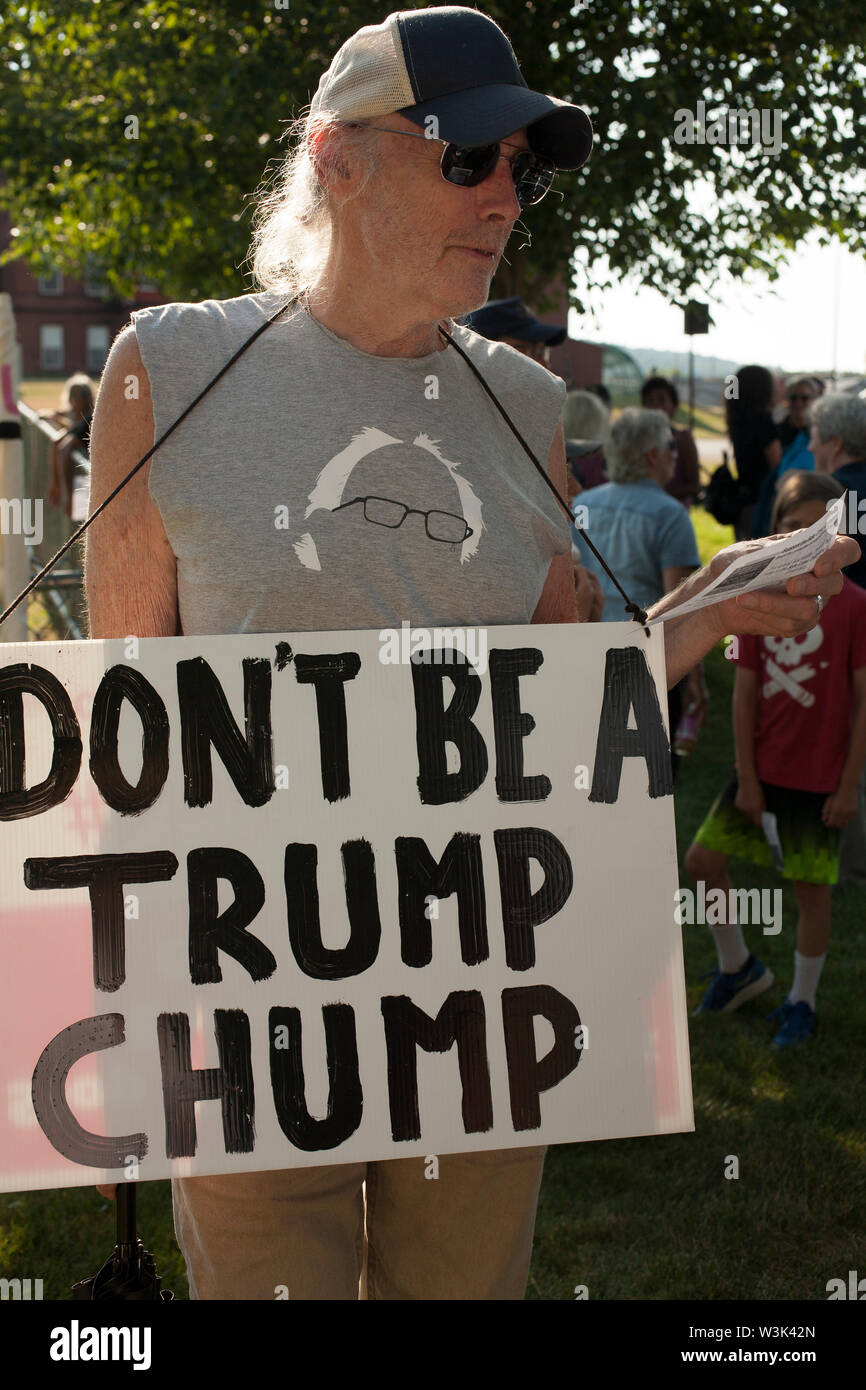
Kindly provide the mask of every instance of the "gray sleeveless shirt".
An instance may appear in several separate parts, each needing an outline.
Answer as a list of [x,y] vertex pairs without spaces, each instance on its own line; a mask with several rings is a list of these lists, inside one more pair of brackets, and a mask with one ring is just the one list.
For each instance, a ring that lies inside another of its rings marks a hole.
[[[562,511],[465,361],[450,346],[421,358],[380,357],[360,351],[319,324],[305,309],[295,306],[259,337],[150,460],[149,487],[176,558],[181,629],[188,635],[399,627],[403,621],[426,626],[529,623],[554,556],[571,552],[570,530]],[[265,293],[197,304],[178,303],[137,311],[132,317],[152,396],[157,439],[255,329],[277,309],[284,296]],[[483,375],[545,468],[566,391],[562,381],[510,348],[452,324],[453,335]]]

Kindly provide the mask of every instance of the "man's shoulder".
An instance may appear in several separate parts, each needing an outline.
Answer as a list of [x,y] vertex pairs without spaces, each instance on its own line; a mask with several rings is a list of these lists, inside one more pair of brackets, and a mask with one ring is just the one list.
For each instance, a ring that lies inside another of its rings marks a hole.
[[594,487],[586,489],[579,495],[579,500],[587,505],[598,505],[605,506],[614,505],[623,500],[621,496],[622,488],[610,480]]
[[145,370],[160,393],[172,395],[180,382],[186,387],[201,386],[217,367],[230,359],[287,301],[287,297],[266,292],[239,296],[224,300],[209,299],[199,302],[172,302],[132,312],[129,334],[137,347]]
[[553,403],[565,401],[566,385],[560,377],[507,344],[488,339],[461,324],[454,324],[451,331],[456,342],[467,354],[494,390],[524,391],[550,398]]
[[654,523],[661,518],[669,520],[674,519],[678,511],[685,513],[682,505],[673,498],[653,479],[645,477],[629,482],[617,484],[613,483],[609,484],[621,506]]
[[691,518],[688,511],[679,500],[666,491],[661,485],[657,484],[657,497],[654,493],[654,502],[657,513],[673,524],[692,527]]
[[219,324],[254,323],[266,318],[279,307],[284,298],[269,292],[251,293],[222,300],[209,298],[202,301],[176,301],[132,311],[131,319],[134,326],[166,331],[170,329],[179,330],[189,327],[204,328],[208,323]]

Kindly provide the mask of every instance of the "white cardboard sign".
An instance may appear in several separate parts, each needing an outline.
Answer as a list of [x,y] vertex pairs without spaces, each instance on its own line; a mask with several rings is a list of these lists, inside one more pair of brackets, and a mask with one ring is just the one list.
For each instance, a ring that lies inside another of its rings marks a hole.
[[413,631],[264,634],[0,646],[0,910],[2,914],[0,1190],[338,1163],[680,1131],[693,1128],[681,942],[672,907],[678,882],[667,735],[663,635],[628,624],[480,628],[433,644]]

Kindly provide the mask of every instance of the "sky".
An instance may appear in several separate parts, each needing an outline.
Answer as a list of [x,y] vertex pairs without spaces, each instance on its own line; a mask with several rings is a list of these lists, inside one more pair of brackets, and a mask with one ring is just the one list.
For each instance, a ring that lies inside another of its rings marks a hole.
[[[710,297],[697,293],[693,297],[708,302],[715,324],[708,334],[694,337],[695,353],[734,360],[739,363],[753,362],[790,372],[801,370],[830,371],[834,361],[834,331],[837,337],[836,365],[840,373],[866,373],[866,258],[851,253],[838,242],[822,248],[813,235],[790,256],[789,265],[773,285],[764,277],[753,277],[747,282],[722,281]],[[659,292],[630,279],[611,290],[585,296],[587,304],[597,309],[598,321],[570,310],[569,337],[627,347],[677,351],[688,350],[689,340],[683,332],[683,308],[669,305]]]

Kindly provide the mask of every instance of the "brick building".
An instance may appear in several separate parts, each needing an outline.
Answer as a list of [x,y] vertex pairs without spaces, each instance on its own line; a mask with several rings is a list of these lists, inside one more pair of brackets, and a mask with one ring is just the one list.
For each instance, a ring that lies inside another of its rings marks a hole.
[[[21,377],[66,376],[82,371],[95,377],[101,374],[112,340],[127,321],[131,310],[165,302],[165,296],[152,284],[140,284],[136,299],[122,300],[96,279],[74,279],[59,273],[38,277],[30,273],[23,261],[16,260],[0,265],[0,291],[11,295],[21,349]],[[6,211],[0,210],[0,249],[5,251],[10,243],[10,220]]]

